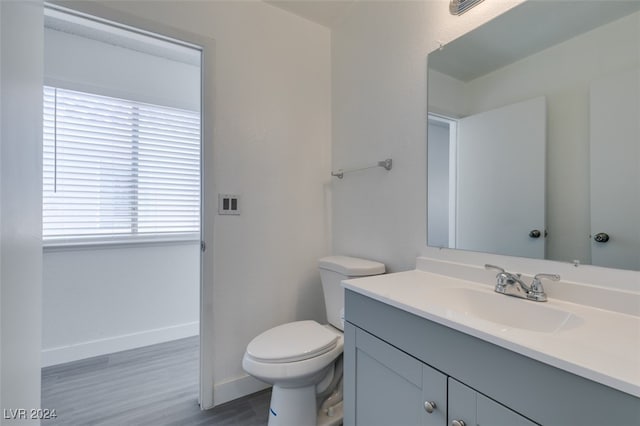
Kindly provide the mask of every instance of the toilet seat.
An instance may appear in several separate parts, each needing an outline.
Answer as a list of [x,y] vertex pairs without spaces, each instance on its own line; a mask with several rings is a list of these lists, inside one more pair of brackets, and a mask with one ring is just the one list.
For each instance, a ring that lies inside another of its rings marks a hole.
[[305,360],[319,356],[330,351],[335,348],[340,336],[326,327],[314,321],[298,321],[281,325],[268,330],[254,338],[247,347],[247,355],[257,361],[268,363],[286,363]]

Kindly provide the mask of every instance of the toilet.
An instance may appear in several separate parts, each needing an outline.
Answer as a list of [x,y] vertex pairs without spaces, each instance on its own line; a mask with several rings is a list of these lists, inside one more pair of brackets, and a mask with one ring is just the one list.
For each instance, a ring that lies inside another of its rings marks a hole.
[[328,256],[318,261],[323,289],[327,316],[329,324],[323,325],[311,320],[292,322],[277,326],[260,334],[248,344],[242,363],[244,369],[248,374],[273,385],[268,426],[324,426],[341,424],[343,419],[342,388],[342,363],[344,318],[344,292],[340,282],[347,279],[382,274],[386,271],[383,263],[346,256]]

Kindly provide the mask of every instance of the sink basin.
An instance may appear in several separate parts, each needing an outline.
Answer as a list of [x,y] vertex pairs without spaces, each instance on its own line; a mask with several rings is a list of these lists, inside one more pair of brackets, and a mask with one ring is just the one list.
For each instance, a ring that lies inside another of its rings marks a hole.
[[536,302],[504,295],[487,291],[456,287],[441,289],[434,291],[432,297],[432,302],[445,305],[447,310],[447,315],[453,319],[463,316],[485,320],[510,328],[515,328],[539,332],[552,333],[577,327],[584,322],[582,318],[570,312],[550,306],[542,302]]

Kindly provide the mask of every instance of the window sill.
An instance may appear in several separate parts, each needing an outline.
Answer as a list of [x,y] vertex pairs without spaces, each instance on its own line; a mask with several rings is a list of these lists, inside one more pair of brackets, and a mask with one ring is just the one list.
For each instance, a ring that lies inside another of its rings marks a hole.
[[187,234],[171,236],[156,236],[129,238],[125,237],[120,237],[79,240],[43,241],[43,252],[69,251],[73,251],[89,249],[107,249],[130,248],[149,246],[163,246],[178,245],[199,244],[201,238],[197,235]]

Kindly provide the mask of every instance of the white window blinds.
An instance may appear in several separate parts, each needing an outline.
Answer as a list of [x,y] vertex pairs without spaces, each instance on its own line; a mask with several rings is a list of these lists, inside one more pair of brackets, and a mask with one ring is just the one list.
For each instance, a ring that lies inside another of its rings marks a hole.
[[43,236],[45,243],[95,241],[167,237],[191,239],[199,239],[200,208],[200,113],[45,86],[44,90],[43,177]]

